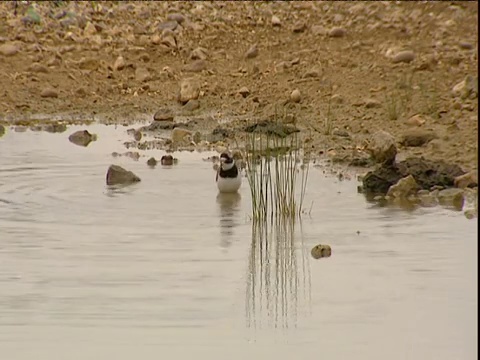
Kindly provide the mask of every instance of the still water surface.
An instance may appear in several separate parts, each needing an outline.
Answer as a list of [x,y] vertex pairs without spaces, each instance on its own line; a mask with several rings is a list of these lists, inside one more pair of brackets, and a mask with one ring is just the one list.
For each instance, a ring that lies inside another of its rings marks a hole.
[[[177,359],[206,358],[231,359],[290,359],[295,355],[302,359],[477,359],[477,222],[467,220],[461,213],[440,208],[418,209],[414,211],[377,207],[356,193],[356,183],[325,176],[320,169],[311,167],[306,204],[313,202],[312,212],[299,224],[271,230],[272,237],[260,239],[249,221],[250,195],[246,178],[238,197],[218,197],[211,163],[200,160],[212,154],[178,152],[179,164],[172,168],[148,168],[145,157],[136,162],[126,157],[112,158],[112,151],[126,152],[122,144],[128,137],[124,129],[96,125],[90,128],[100,139],[85,148],[68,143],[67,135],[80,128],[70,127],[64,134],[8,132],[0,141],[0,355],[2,359],[148,359],[165,355]],[[105,187],[105,172],[113,162],[139,174],[141,183],[114,191]],[[332,245],[332,257],[315,261],[310,255],[310,248],[319,243]],[[148,151],[148,156],[162,157],[162,151]]]

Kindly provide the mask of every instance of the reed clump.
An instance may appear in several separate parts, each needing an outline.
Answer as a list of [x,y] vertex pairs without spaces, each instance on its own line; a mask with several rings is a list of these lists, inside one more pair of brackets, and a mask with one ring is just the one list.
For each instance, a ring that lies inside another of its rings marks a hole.
[[248,182],[250,186],[252,203],[252,221],[263,221],[270,220],[280,217],[286,217],[295,218],[305,213],[303,206],[309,171],[309,155],[305,150],[300,136],[298,132],[282,137],[268,133],[251,133],[247,139],[245,159],[245,165]]

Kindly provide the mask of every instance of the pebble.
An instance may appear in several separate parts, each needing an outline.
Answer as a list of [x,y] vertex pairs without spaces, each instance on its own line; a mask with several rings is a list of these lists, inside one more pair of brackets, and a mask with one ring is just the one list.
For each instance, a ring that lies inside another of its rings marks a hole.
[[178,24],[178,22],[176,21],[165,21],[167,22],[163,22],[158,25],[158,30],[162,31],[165,30],[169,30],[173,31],[177,28]]
[[83,31],[83,35],[89,37],[95,35],[97,32],[96,27],[89,21],[88,21]]
[[293,27],[293,32],[296,33],[303,33],[306,29],[306,24],[304,22],[300,21],[300,22],[295,23]]
[[346,29],[339,27],[335,27],[331,29],[328,34],[331,37],[337,38],[341,37],[344,37],[346,34]]
[[116,71],[120,71],[124,69],[126,65],[125,58],[124,60],[123,56],[118,56],[114,63],[113,68]]
[[320,35],[326,35],[327,33],[327,31],[323,26],[319,25],[315,25],[311,27],[311,32],[312,34],[317,36]]
[[421,115],[419,114],[415,114],[417,115],[414,115],[405,121],[406,124],[410,126],[420,126],[426,123],[426,122],[425,118]]
[[473,49],[473,44],[472,44],[468,42],[463,42],[463,41],[459,43],[459,47],[462,49],[470,50]]
[[301,100],[301,94],[299,90],[297,89],[294,89],[290,95],[290,100],[295,103],[299,103]]
[[88,70],[95,71],[99,68],[100,64],[100,62],[95,58],[81,58],[78,63],[78,67],[83,70]]
[[339,94],[333,94],[331,97],[331,101],[337,104],[341,104],[345,103],[345,100],[343,96]]
[[151,38],[151,43],[154,45],[158,45],[162,42],[162,38],[158,34],[154,34]]
[[183,109],[187,111],[192,111],[196,110],[200,108],[200,104],[198,100],[190,99],[183,107]]
[[164,35],[163,33],[161,39],[161,44],[163,44],[167,46],[172,48],[176,48],[177,46],[177,42],[175,37],[172,32],[164,31]]
[[417,147],[422,146],[426,144],[432,140],[438,138],[438,135],[434,132],[426,130],[419,129],[415,129],[406,132],[401,136],[400,143],[401,144],[407,147]]
[[380,108],[382,105],[380,101],[375,99],[369,98],[364,101],[364,105],[367,109],[376,108]]
[[247,87],[243,87],[239,89],[238,92],[243,98],[246,98],[250,93],[249,89]]
[[281,26],[281,21],[276,15],[272,15],[271,20],[272,27],[273,26]]
[[182,14],[178,13],[171,13],[173,14],[169,14],[167,17],[168,20],[178,22],[176,23],[181,24],[185,21],[185,17]]
[[142,138],[142,133],[139,131],[135,131],[134,135],[134,139],[137,141],[140,141]]
[[200,72],[206,69],[207,67],[207,61],[203,59],[198,59],[200,60],[196,60],[193,62],[184,66],[183,69],[186,72]]
[[334,129],[332,132],[332,135],[340,137],[350,138],[350,134],[345,130],[338,129]]
[[27,128],[26,126],[18,125],[20,126],[15,126],[14,129],[15,132],[24,132],[28,129]]
[[37,73],[48,73],[48,68],[45,66],[37,62],[33,62],[28,68],[28,70]]
[[463,98],[466,98],[471,96],[474,97],[478,97],[478,77],[476,78],[470,75],[467,75],[464,80],[458,83],[453,87],[452,91],[455,95],[459,95]]
[[192,136],[192,132],[188,130],[180,128],[177,127],[172,130],[171,139],[172,143],[179,143],[186,139],[188,135],[189,136]]
[[171,109],[167,108],[160,108],[154,115],[154,120],[157,121],[173,121],[174,119],[174,115]]
[[250,58],[254,58],[258,56],[258,50],[257,45],[253,45],[247,50],[245,54],[245,58],[250,59]]
[[0,54],[4,55],[5,56],[12,56],[18,53],[19,51],[19,46],[16,45],[11,43],[6,43],[1,45],[0,46]]
[[50,133],[61,133],[66,131],[67,129],[67,128],[66,124],[60,123],[51,123],[53,124],[48,124],[43,127],[40,127],[40,130],[43,130]]
[[195,80],[191,79],[183,79],[180,83],[180,89],[178,95],[178,101],[183,104],[187,103],[188,101],[193,99],[194,100],[198,99],[198,98],[200,94],[200,89],[198,84]]
[[199,47],[192,51],[190,55],[190,59],[195,60],[206,60],[208,56],[208,52],[205,48]]
[[415,58],[415,54],[413,51],[409,50],[405,50],[399,52],[393,56],[392,61],[394,63],[408,63],[414,60]]
[[320,76],[320,71],[313,69],[312,70],[308,70],[303,74],[302,78],[319,78]]
[[80,87],[76,89],[75,92],[76,95],[82,98],[86,96],[87,95],[87,91],[84,87]]
[[44,89],[43,89],[40,94],[41,97],[46,98],[58,98],[58,92],[54,89],[49,87]]
[[311,251],[311,256],[315,259],[319,259],[325,257],[330,257],[332,253],[331,247],[328,245],[324,245],[321,244],[314,246]]
[[151,81],[152,77],[148,69],[144,67],[137,67],[135,71],[135,77],[136,81],[141,82]]
[[464,188],[474,186],[478,186],[478,175],[477,171],[472,171],[460,176],[459,176],[454,179],[454,185],[459,188]]

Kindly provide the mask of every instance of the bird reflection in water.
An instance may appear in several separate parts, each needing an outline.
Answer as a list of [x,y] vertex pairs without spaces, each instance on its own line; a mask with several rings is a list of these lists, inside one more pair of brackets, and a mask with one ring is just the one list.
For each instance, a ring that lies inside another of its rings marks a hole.
[[220,212],[220,216],[221,248],[228,248],[231,244],[231,240],[233,236],[234,231],[234,227],[238,225],[238,216],[240,209],[241,199],[241,195],[238,193],[219,193],[216,199]]

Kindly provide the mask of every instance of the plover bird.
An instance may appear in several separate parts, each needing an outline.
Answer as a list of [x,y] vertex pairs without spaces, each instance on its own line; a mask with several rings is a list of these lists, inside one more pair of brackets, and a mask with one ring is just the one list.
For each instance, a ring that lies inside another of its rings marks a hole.
[[233,193],[238,191],[241,185],[242,181],[241,174],[233,158],[227,153],[222,153],[220,156],[220,166],[218,169],[216,176],[216,181],[219,192],[224,193]]

